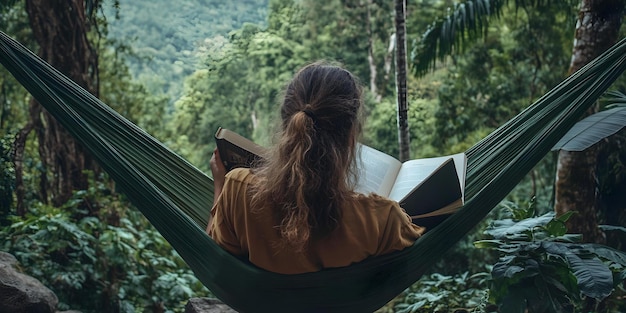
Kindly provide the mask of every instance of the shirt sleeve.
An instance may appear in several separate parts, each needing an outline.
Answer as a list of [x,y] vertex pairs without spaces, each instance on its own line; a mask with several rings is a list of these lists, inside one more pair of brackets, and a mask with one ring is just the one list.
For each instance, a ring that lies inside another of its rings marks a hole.
[[379,248],[377,255],[385,254],[400,250],[410,246],[425,232],[425,228],[414,224],[408,214],[395,202],[390,209],[385,228],[382,230],[380,239]]
[[235,231],[233,211],[236,204],[232,201],[231,193],[235,186],[233,186],[233,181],[227,178],[221,193],[211,210],[212,219],[211,222],[212,224],[208,233],[218,245],[234,255],[242,255],[244,254]]

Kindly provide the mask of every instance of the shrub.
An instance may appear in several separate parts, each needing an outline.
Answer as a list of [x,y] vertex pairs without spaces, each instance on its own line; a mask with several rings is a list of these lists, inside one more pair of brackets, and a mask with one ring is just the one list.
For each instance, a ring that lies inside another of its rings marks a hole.
[[[584,302],[591,300],[597,304],[594,311],[617,312],[611,307],[600,308],[599,303],[612,295],[613,291],[617,288],[616,297],[624,296],[620,284],[626,277],[626,253],[603,245],[580,243],[581,235],[575,234],[567,234],[565,223],[573,211],[558,217],[552,212],[537,216],[533,202],[525,209],[510,206],[510,218],[493,221],[484,233],[493,239],[477,241],[475,245],[480,248],[495,249],[500,253],[500,259],[493,267],[490,300],[498,304],[501,312],[580,312]],[[624,303],[616,305],[618,310],[624,309]],[[586,305],[583,311],[590,310]]]
[[[25,218],[11,217],[13,223],[0,231],[0,238],[4,238],[1,249],[15,255],[27,273],[40,280],[58,295],[60,310],[76,309],[85,312],[183,312],[185,302],[191,297],[209,294],[208,290],[196,279],[192,272],[172,248],[138,211],[130,207],[129,203],[120,195],[113,193],[101,183],[94,182],[89,190],[77,192],[61,209],[38,203]],[[97,207],[98,216],[89,215],[87,211],[94,212],[93,207]],[[90,205],[90,210],[81,209]]]

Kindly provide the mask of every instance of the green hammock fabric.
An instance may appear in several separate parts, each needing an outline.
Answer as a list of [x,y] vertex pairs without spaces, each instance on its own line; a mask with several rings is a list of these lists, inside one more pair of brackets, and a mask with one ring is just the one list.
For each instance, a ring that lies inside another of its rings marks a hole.
[[529,107],[468,150],[468,168],[466,188],[466,204],[461,210],[430,231],[412,246],[400,252],[374,258],[346,267],[296,275],[283,275],[265,271],[232,256],[216,245],[204,231],[213,195],[213,188],[211,179],[146,133],[50,66],[4,33],[0,33],[0,61],[29,92],[76,138],[88,149],[133,203],[183,258],[203,284],[225,303],[241,312],[371,312],[381,307],[416,281],[451,247],[488,214],[549,151],[552,147],[626,68],[626,41],[622,40],[599,58],[565,80]]

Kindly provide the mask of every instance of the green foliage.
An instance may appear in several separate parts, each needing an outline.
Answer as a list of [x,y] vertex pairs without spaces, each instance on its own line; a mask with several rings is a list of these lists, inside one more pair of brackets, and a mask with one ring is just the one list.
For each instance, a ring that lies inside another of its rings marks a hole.
[[482,272],[472,275],[466,272],[452,276],[447,276],[435,273],[423,278],[404,292],[400,300],[394,305],[394,312],[403,313],[466,312],[462,309],[468,310],[482,310],[482,312],[492,312],[486,308],[490,307],[487,302],[488,288],[488,284],[490,277],[489,273]]
[[413,70],[418,75],[422,75],[429,70],[434,68],[436,59],[444,60],[447,55],[453,52],[463,51],[465,47],[467,39],[474,39],[487,30],[489,18],[498,17],[505,1],[475,0],[468,0],[459,3],[455,3],[454,8],[447,11],[448,15],[442,18],[438,18],[428,27],[415,47],[416,51],[412,54]]
[[0,139],[0,226],[6,225],[8,221],[7,218],[11,210],[14,199],[13,198],[13,192],[15,188],[15,171],[12,160],[11,149],[12,136],[8,134],[1,138]]
[[[562,72],[555,71],[553,66],[544,68],[545,76],[535,77],[537,69],[531,64],[526,64],[527,58],[517,61],[510,59],[513,52],[509,49],[514,48],[520,43],[511,41],[507,43],[495,39],[482,45],[473,48],[467,58],[459,60],[457,67],[450,67],[448,77],[443,83],[439,91],[440,106],[435,114],[437,121],[436,131],[439,136],[433,139],[433,144],[439,147],[443,147],[460,143],[466,140],[468,134],[481,128],[492,130],[522,110],[540,94],[557,83],[563,76],[566,67],[564,65]],[[564,53],[560,53],[561,63],[565,63],[566,58]]]
[[[433,147],[432,142],[439,137],[435,130],[437,122],[434,113],[438,107],[438,101],[436,97],[440,82],[440,78],[437,74],[419,80],[409,77],[408,86],[408,97],[409,109],[408,114],[411,137],[411,158],[429,157],[460,152],[465,150],[469,146]],[[397,157],[399,153],[397,120],[397,102],[394,96],[383,97],[380,101],[376,101],[371,93],[367,93],[366,104],[366,116],[363,138],[363,142],[375,148]]]
[[25,2],[14,0],[0,0],[0,29],[7,34],[17,34],[20,39],[24,37],[23,35],[30,32],[30,28],[28,24],[28,20],[26,12],[24,8]]
[[[447,67],[440,69],[433,73],[440,76],[437,94],[439,101],[438,106],[433,109],[434,123],[430,144],[438,151],[452,148],[461,150],[476,142],[526,107],[565,77],[571,52],[571,27],[570,23],[573,10],[565,10],[559,5],[538,10],[531,9],[515,11],[511,8],[503,8],[504,14],[498,19],[489,24],[489,33],[485,34],[483,40],[479,40],[467,46],[465,53],[456,55]],[[548,155],[506,199],[520,204],[530,197],[537,197],[539,203],[546,204],[541,210],[549,210],[553,197],[552,189],[556,167],[555,155]]]
[[237,29],[247,22],[261,24],[267,19],[267,0],[226,1],[216,0],[200,0],[160,1],[121,1],[117,4],[113,3],[103,8],[109,24],[109,37],[126,42],[134,52],[133,57],[127,59],[131,72],[142,81],[152,81],[150,91],[167,94],[172,100],[181,94],[183,79],[195,70],[200,60],[198,55],[208,41],[215,36],[224,36],[233,29]]
[[533,202],[527,208],[507,207],[510,211],[510,218],[493,221],[485,233],[492,238],[475,242],[476,247],[497,250],[500,254],[500,260],[493,266],[492,273],[493,280],[490,295],[491,300],[498,304],[502,312],[572,312],[581,307],[584,298],[601,301],[608,297],[624,279],[626,271],[626,256],[624,252],[600,245],[578,243],[582,236],[566,233],[565,221],[574,213],[570,212],[558,217],[552,212],[541,215],[537,214]]
[[[20,85],[15,80],[9,72],[4,67],[0,67],[0,136],[12,133],[16,133],[21,124],[25,123],[27,118],[27,111],[28,99],[26,90]],[[28,19],[22,1],[5,1],[0,3],[0,30],[11,35],[18,40],[28,46],[34,42],[30,37],[30,28],[28,24]]]
[[[623,285],[626,278],[626,253],[603,245],[578,243],[580,235],[566,233],[565,222],[574,212],[556,218],[553,212],[540,215],[532,199],[524,208],[509,202],[503,203],[502,217],[495,215],[484,232],[490,239],[475,241],[476,247],[498,252],[501,258],[491,266],[488,256],[477,252],[473,253],[469,247],[461,248],[462,252],[449,253],[443,261],[444,267],[418,281],[394,301],[394,312],[465,312],[460,309],[473,312],[548,312],[622,312],[625,308],[622,299],[626,292]],[[473,267],[472,271],[447,276],[440,273],[446,270],[445,265],[454,266],[459,258],[477,259],[483,256],[483,266],[491,269],[491,275]],[[626,233],[625,228],[605,225],[603,230]],[[590,301],[596,307],[583,311],[585,300]]]
[[419,76],[426,74],[430,70],[435,69],[435,60],[445,61],[448,56],[463,53],[467,46],[472,46],[473,42],[488,35],[492,22],[500,18],[506,17],[506,13],[522,11],[528,14],[533,14],[533,11],[541,13],[552,10],[570,13],[567,19],[568,24],[571,25],[573,20],[573,11],[579,4],[579,0],[563,1],[514,1],[514,5],[509,6],[510,1],[502,0],[466,0],[462,1],[454,1],[453,6],[448,2],[449,8],[442,14],[435,14],[437,16],[416,40],[411,57],[412,67],[415,74]]
[[[38,203],[25,218],[12,217],[13,224],[0,231],[3,243],[0,248],[15,255],[27,273],[37,278],[54,291],[59,298],[59,310],[75,309],[85,312],[143,312],[181,311],[186,301],[191,297],[208,293],[171,247],[150,225],[136,209],[128,209],[130,204],[101,183],[93,182],[89,190],[76,192],[73,198],[60,209]],[[99,216],[85,215],[87,206],[98,206]]]
[[0,133],[3,134],[16,133],[21,125],[27,122],[26,121],[28,112],[26,108],[28,108],[28,97],[25,90],[17,83],[3,66],[0,70]]
[[321,59],[327,59],[336,60],[346,65],[356,76],[361,78],[365,81],[373,75],[369,68],[368,53],[370,42],[373,61],[379,72],[376,81],[378,87],[385,95],[394,96],[393,71],[391,75],[391,81],[383,76],[383,65],[393,28],[393,2],[377,0],[371,1],[348,0],[340,1],[336,0],[324,1],[309,0],[302,1],[299,9],[304,18],[301,37],[310,61]]
[[[535,199],[533,205],[536,207],[536,211],[540,214],[553,210],[554,200],[553,188],[554,184],[558,153],[550,153],[532,169],[525,179],[517,185],[514,189],[506,198],[507,202],[503,202],[501,205],[507,207],[510,203],[514,203],[520,207],[532,205],[529,199]],[[496,211],[496,214],[503,215],[503,213]]]
[[100,99],[123,116],[131,121],[152,135],[164,141],[166,133],[163,125],[167,117],[166,113],[169,103],[169,98],[161,92],[156,91],[150,92],[146,85],[133,79],[128,66],[125,61],[130,53],[125,45],[105,39],[98,40],[99,48],[99,55]]
[[[230,128],[262,144],[270,144],[276,125],[274,120],[280,93],[296,69],[309,62],[321,59],[340,62],[362,79],[363,83],[375,74],[376,95],[368,88],[366,108],[367,119],[363,141],[387,153],[397,155],[397,130],[393,72],[385,72],[384,65],[392,27],[392,8],[389,2],[373,1],[366,5],[354,1],[334,2],[274,0],[270,2],[267,29],[251,24],[246,24],[241,28],[230,33],[228,38],[217,36],[206,41],[202,51],[205,65],[187,78],[183,94],[175,103],[175,108],[169,128],[172,133],[169,145],[201,169],[208,170],[208,158],[214,147],[213,133],[218,126]],[[420,81],[410,79],[410,120],[413,138],[411,146],[418,156],[433,156],[439,153],[429,143],[437,138],[433,114],[439,81],[424,79]],[[368,43],[371,43],[372,64],[377,68],[377,73],[372,72],[368,60]],[[453,147],[460,149],[466,146]]]
[[[602,204],[598,213],[599,218],[599,223],[614,226],[612,227],[626,226],[626,213],[623,208],[626,201],[626,128],[601,143],[599,151],[597,172],[598,186],[598,191],[601,195]],[[606,235],[606,244],[621,250],[626,250],[626,233],[617,231],[608,231],[603,229]]]
[[229,41],[215,39],[206,60],[206,67],[197,71],[186,80],[183,96],[175,102],[175,110],[170,129],[184,135],[177,138],[169,145],[201,169],[208,170],[208,159],[214,147],[213,133],[219,126],[231,129],[262,144],[267,144],[273,129],[270,125],[276,113],[275,102],[280,91],[297,67],[304,63],[297,55],[295,51],[299,49],[299,44],[285,39],[269,31],[265,32],[251,24],[247,24],[241,29],[231,33]]
[[[395,102],[388,98],[384,98],[379,103],[375,103],[371,98],[367,103],[366,107],[369,108],[364,126],[364,138],[361,140],[366,144],[372,147],[385,152],[390,155],[397,157],[399,154],[397,125],[395,122],[395,118],[397,110]],[[408,112],[412,112],[410,108]]]
[[[340,62],[360,77],[368,77],[369,71],[367,64],[367,47],[368,37],[356,25],[366,26],[367,8],[356,3],[335,1],[322,5],[316,1],[298,2],[278,0],[271,1],[267,29],[253,24],[247,24],[229,34],[228,38],[216,37],[206,41],[204,61],[205,65],[187,78],[183,94],[175,103],[174,116],[169,128],[180,135],[168,144],[201,169],[208,170],[208,158],[214,147],[213,133],[219,126],[232,129],[261,144],[270,144],[276,125],[275,120],[280,93],[295,71],[306,63],[322,59],[332,62]],[[390,23],[383,18],[386,11],[381,9],[389,4],[373,2],[370,7],[377,47],[383,47],[383,37],[386,47],[389,34],[385,28]],[[377,63],[382,67],[384,49],[376,49]],[[396,115],[381,117],[387,122]],[[387,146],[386,141],[375,146]],[[389,129],[394,123],[383,126]],[[386,85],[380,89],[390,88]]]
[[[92,187],[89,191],[77,191],[73,198],[60,209],[38,202],[40,164],[37,153],[37,143],[32,135],[27,139],[24,159],[25,203],[29,213],[24,219],[11,216],[14,176],[10,151],[14,135],[28,121],[28,102],[30,97],[4,68],[0,68],[0,131],[4,137],[0,138],[0,239],[0,249],[16,255],[25,271],[39,279],[56,293],[60,300],[59,309],[78,309],[84,312],[164,312],[181,311],[189,297],[208,293],[177,254],[139,212],[102,182],[91,181]],[[133,80],[123,58],[129,55],[128,47],[91,33],[99,53],[99,76],[100,96],[102,100],[152,134],[162,139],[165,132],[163,125],[168,99],[158,92],[149,92],[147,88]],[[1,28],[35,51],[23,1],[18,1],[10,8],[3,8],[0,18]],[[102,24],[98,31],[106,31],[106,25]],[[87,212],[100,212],[92,216]]]
[[540,11],[526,10],[524,14],[511,12],[498,23],[490,24],[490,35],[485,36],[484,40],[474,44],[461,56],[454,59],[454,65],[447,67],[448,75],[442,82],[439,92],[440,106],[435,114],[437,121],[437,133],[441,136],[434,139],[433,144],[439,147],[454,145],[465,141],[467,135],[481,128],[486,128],[491,131],[520,111],[562,80],[565,76],[568,66],[571,41],[571,33],[562,31],[569,28],[568,14],[555,8],[544,8]]

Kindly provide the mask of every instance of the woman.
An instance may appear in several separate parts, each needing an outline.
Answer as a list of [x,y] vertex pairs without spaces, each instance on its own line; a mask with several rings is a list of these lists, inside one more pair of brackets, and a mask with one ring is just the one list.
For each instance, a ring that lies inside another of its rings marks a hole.
[[317,271],[323,268],[347,266],[371,256],[393,252],[410,246],[425,230],[413,224],[410,218],[396,202],[377,195],[363,195],[354,191],[357,142],[361,129],[359,114],[362,104],[362,90],[356,78],[349,72],[339,67],[323,63],[314,63],[299,70],[286,88],[281,110],[282,126],[278,141],[264,161],[253,169],[235,169],[227,173],[216,149],[210,161],[215,185],[215,197],[207,232],[217,243],[232,254],[246,258],[252,263],[264,269],[279,273],[292,274]]

